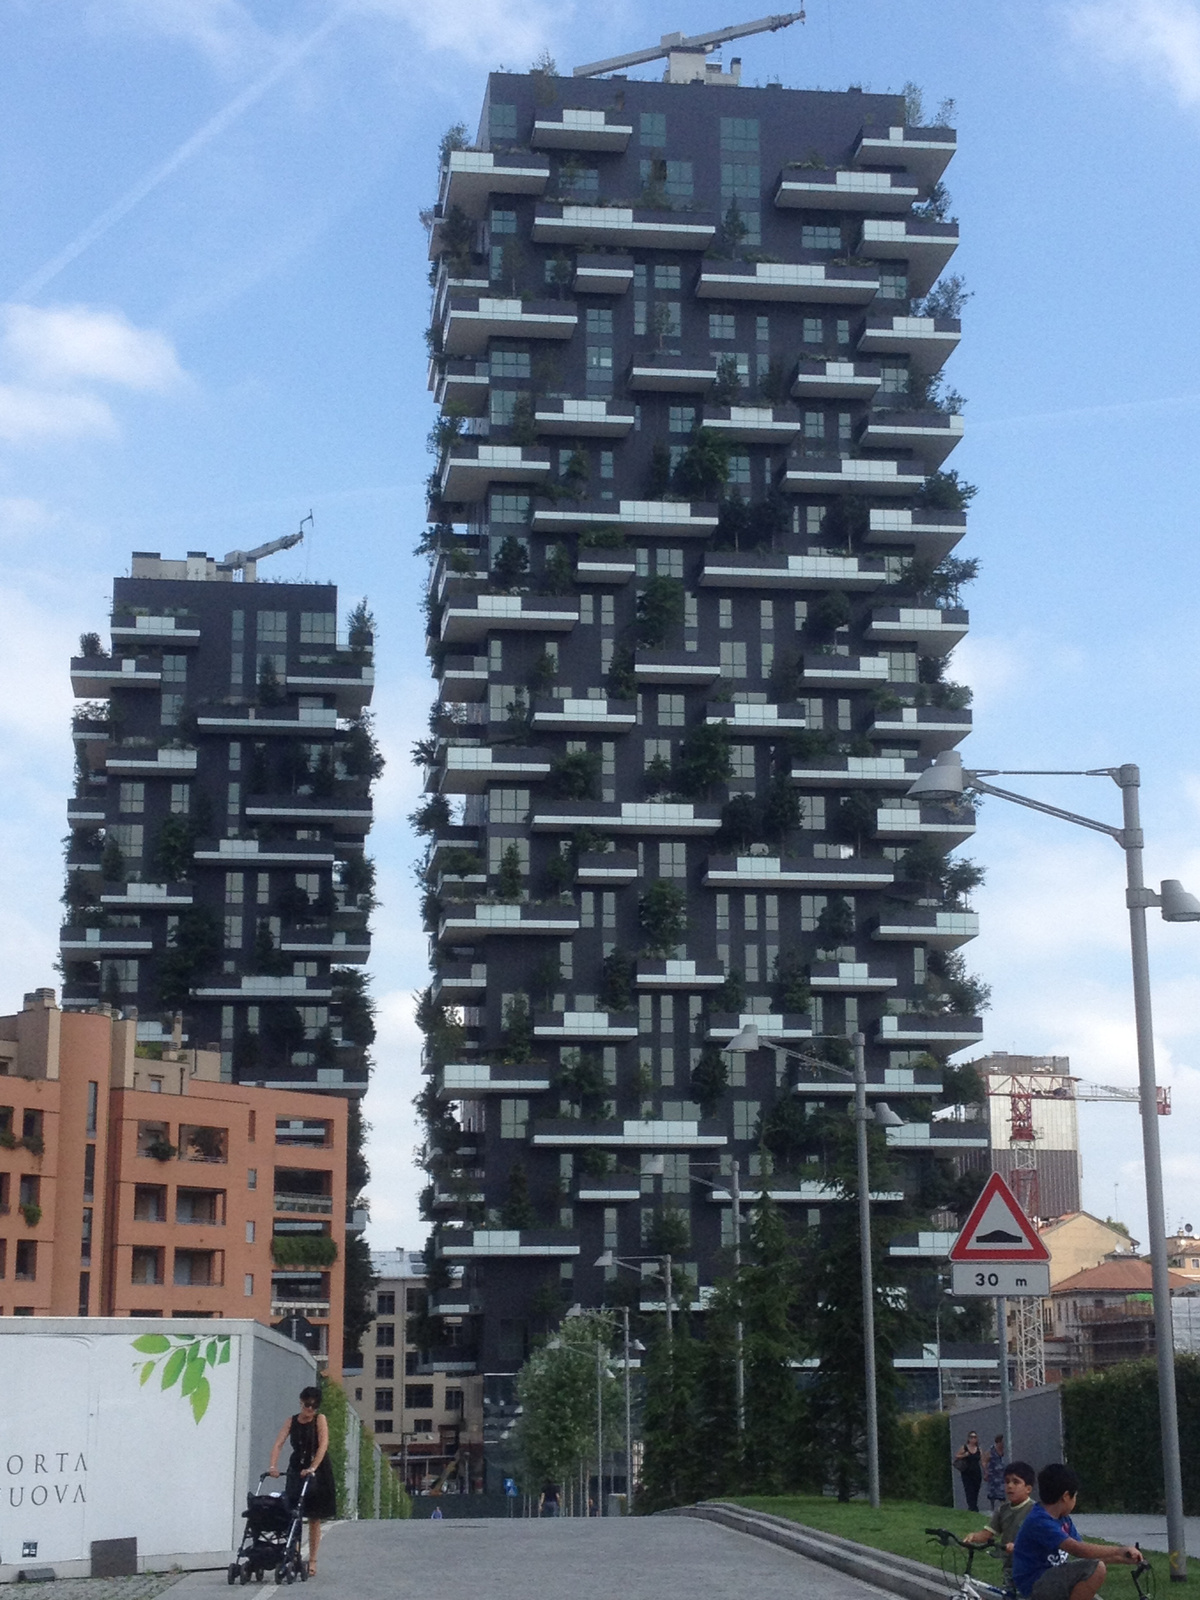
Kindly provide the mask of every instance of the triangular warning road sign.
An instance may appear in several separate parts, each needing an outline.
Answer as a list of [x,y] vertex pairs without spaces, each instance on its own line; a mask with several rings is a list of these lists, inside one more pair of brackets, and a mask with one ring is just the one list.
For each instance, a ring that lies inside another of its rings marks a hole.
[[949,1253],[951,1262],[1026,1262],[1050,1260],[1050,1252],[1022,1210],[1014,1194],[1000,1174],[993,1173],[984,1187]]

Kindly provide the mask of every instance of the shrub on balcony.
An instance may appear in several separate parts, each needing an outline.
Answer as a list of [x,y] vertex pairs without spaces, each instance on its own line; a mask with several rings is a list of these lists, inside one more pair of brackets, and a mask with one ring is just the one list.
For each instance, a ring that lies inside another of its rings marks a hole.
[[362,911],[375,909],[374,889],[376,872],[374,861],[364,854],[355,853],[342,862],[340,880],[343,891]]
[[609,696],[614,699],[627,701],[635,699],[637,694],[637,683],[633,650],[628,645],[618,645],[614,651],[610,668],[606,680],[606,686]]
[[611,1090],[605,1079],[603,1065],[596,1051],[575,1051],[565,1052],[556,1081],[556,1087],[579,1108],[580,1114],[587,1120],[601,1119],[607,1106]]
[[790,834],[802,825],[804,818],[804,805],[799,793],[787,773],[776,773],[769,781],[764,791],[761,808],[761,833],[764,840],[781,847]]
[[276,1234],[271,1238],[271,1258],[278,1267],[331,1267],[338,1258],[338,1248],[335,1240],[324,1234],[299,1234]]
[[19,1209],[27,1226],[34,1229],[40,1222],[43,1214],[40,1206],[34,1203],[21,1203]]
[[530,1061],[533,1050],[533,1021],[528,998],[524,993],[511,995],[504,1006],[502,1039],[504,1050],[504,1063],[508,1065],[520,1065]]
[[676,1207],[667,1207],[657,1213],[646,1232],[644,1243],[651,1254],[678,1257],[684,1254],[690,1246],[691,1237],[688,1213]]
[[410,824],[418,834],[435,835],[441,830],[450,826],[451,816],[450,804],[446,796],[438,794],[432,797],[414,811],[409,817]]
[[278,948],[268,919],[262,917],[257,924],[251,957],[251,968],[256,975],[283,976],[291,971],[291,959],[283,954]]
[[639,921],[642,932],[644,949],[651,955],[665,956],[682,941],[686,932],[686,889],[671,880],[658,878],[639,900]]
[[713,1008],[718,1014],[739,1015],[744,1009],[746,1002],[746,992],[743,972],[737,968],[730,968],[721,986],[713,992],[712,1001]]
[[101,859],[101,874],[105,882],[116,884],[124,884],[127,876],[125,858],[115,838],[109,835],[105,842]]
[[79,653],[82,658],[89,659],[100,659],[107,658],[108,652],[103,649],[99,633],[92,631],[81,633],[79,640]]
[[385,765],[385,761],[374,735],[374,721],[371,713],[363,712],[350,721],[348,732],[340,748],[341,762],[348,777],[374,781],[382,775]]
[[850,791],[840,798],[833,818],[834,830],[837,836],[861,849],[863,840],[875,832],[879,800],[865,791]]
[[659,441],[653,445],[645,482],[645,494],[648,499],[660,499],[668,492],[671,480],[671,460],[669,447],[665,442]]
[[854,916],[851,906],[844,896],[837,895],[829,899],[817,919],[816,931],[819,948],[830,949],[853,943],[856,933]]
[[523,1163],[518,1160],[513,1163],[508,1176],[506,1199],[500,1213],[500,1220],[504,1228],[512,1230],[531,1229],[537,1225],[537,1216],[529,1191],[528,1176]]
[[375,1008],[369,992],[370,977],[357,968],[338,967],[331,969],[330,975],[333,1005],[337,1008],[340,1020],[342,1037],[347,1043],[363,1047],[369,1046],[375,1039]]

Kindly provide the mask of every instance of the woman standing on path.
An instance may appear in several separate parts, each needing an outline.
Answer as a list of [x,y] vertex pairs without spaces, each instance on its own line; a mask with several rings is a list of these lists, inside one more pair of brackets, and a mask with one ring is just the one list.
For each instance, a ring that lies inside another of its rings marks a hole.
[[300,1411],[285,1421],[273,1445],[268,1472],[271,1477],[279,1477],[278,1460],[285,1442],[291,1444],[292,1454],[287,1470],[287,1490],[289,1499],[294,1506],[299,1498],[302,1480],[309,1480],[304,1499],[303,1514],[308,1526],[308,1575],[316,1577],[322,1520],[336,1517],[336,1490],[329,1456],[329,1432],[327,1420],[319,1411],[321,1392],[314,1386],[300,1391]]
[[968,1434],[965,1444],[959,1448],[954,1460],[954,1467],[960,1472],[963,1482],[963,1489],[967,1510],[978,1513],[978,1497],[982,1486],[983,1472],[982,1457],[977,1434],[973,1431]]
[[997,1435],[986,1457],[984,1467],[987,1496],[994,1512],[998,1506],[1006,1503],[1004,1435]]

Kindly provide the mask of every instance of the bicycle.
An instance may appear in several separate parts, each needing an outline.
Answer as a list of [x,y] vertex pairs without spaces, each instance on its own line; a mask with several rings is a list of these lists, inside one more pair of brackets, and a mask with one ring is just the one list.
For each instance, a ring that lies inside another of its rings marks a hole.
[[[983,1545],[968,1543],[948,1529],[927,1528],[924,1532],[941,1545],[940,1564],[943,1574],[955,1578],[957,1585],[951,1600],[1016,1600],[1014,1588],[994,1585],[975,1577],[972,1570],[976,1555],[984,1551],[994,1559],[1003,1559],[1003,1551],[993,1542]],[[965,1565],[958,1551],[966,1551]]]
[[[987,1583],[973,1576],[972,1569],[976,1554],[983,1550],[994,1558],[1001,1559],[1004,1552],[993,1542],[986,1545],[969,1544],[947,1529],[927,1528],[924,1532],[941,1545],[940,1565],[943,1573],[954,1578],[958,1584],[950,1600],[1017,1600],[1013,1587],[1002,1587]],[[1129,1570],[1137,1600],[1155,1600],[1155,1577],[1153,1567],[1143,1560]],[[967,1552],[964,1568],[960,1573],[960,1550]]]

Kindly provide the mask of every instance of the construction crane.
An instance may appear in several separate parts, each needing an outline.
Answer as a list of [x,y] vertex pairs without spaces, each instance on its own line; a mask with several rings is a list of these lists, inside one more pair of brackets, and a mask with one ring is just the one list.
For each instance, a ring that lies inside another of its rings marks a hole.
[[[1008,1177],[1014,1194],[1027,1216],[1036,1223],[1040,1207],[1033,1100],[1138,1103],[1139,1091],[1135,1088],[1093,1084],[1066,1072],[1066,1058],[1041,1058],[1048,1064],[1039,1071],[988,1072],[989,1098],[1009,1098],[1011,1109],[1009,1145],[1013,1163]],[[1044,1337],[1041,1301],[1027,1297],[1010,1301],[1016,1357],[1016,1388],[1023,1389],[1039,1387],[1045,1383]],[[1156,1088],[1158,1115],[1171,1115],[1170,1087]],[[1060,1060],[1064,1070],[1054,1070]]]
[[[806,18],[802,9],[795,12],[775,15],[689,37],[676,33],[664,35],[657,46],[573,68],[573,76],[577,78],[599,75],[677,55],[705,57],[723,44],[739,38],[767,31],[776,31]],[[702,62],[701,72],[690,72],[693,77],[704,77]],[[686,78],[676,78],[672,71],[670,81],[690,81]]]
[[278,552],[292,548],[302,541],[304,521],[312,521],[310,513],[301,524],[300,531],[268,542],[248,551],[235,550],[228,553],[218,565],[221,570],[242,570],[244,582],[256,582],[256,567],[258,561]]

